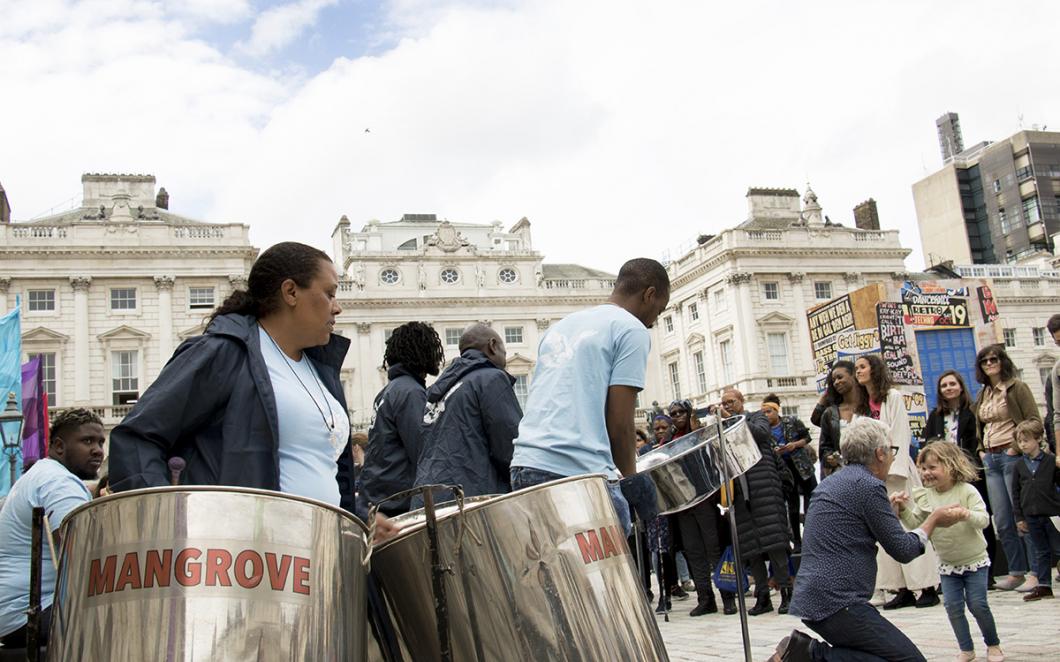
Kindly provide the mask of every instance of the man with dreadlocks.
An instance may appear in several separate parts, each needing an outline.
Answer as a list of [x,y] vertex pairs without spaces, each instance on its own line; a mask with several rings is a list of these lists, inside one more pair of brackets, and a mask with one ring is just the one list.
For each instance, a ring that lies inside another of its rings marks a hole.
[[445,354],[438,333],[430,326],[421,322],[409,322],[396,328],[386,343],[384,362],[389,382],[375,398],[367,451],[361,475],[363,483],[359,498],[367,504],[381,504],[379,510],[389,517],[409,511],[410,498],[385,502],[386,497],[413,487],[422,443],[420,429],[426,403],[426,375],[438,375]]
[[[0,642],[6,648],[22,648],[26,646],[26,631],[30,584],[32,513],[34,506],[44,507],[53,536],[58,543],[58,529],[64,517],[75,508],[91,499],[91,494],[82,481],[95,479],[103,459],[104,432],[100,418],[88,410],[79,408],[65,411],[57,416],[51,426],[48,457],[37,462],[15,483],[0,513]],[[46,553],[41,564],[42,636],[47,642],[56,573]]]

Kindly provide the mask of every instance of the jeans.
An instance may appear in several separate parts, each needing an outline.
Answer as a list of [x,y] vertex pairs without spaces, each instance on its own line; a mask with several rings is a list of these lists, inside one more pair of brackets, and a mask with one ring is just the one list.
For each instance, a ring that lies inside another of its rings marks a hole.
[[1053,525],[1048,516],[1035,516],[1027,515],[1025,519],[1029,532],[1029,536],[1033,544],[1032,570],[1037,572],[1039,586],[1051,587],[1052,579],[1051,575],[1053,550],[1060,550],[1060,534]]
[[827,618],[817,621],[803,620],[804,624],[822,636],[828,643],[816,642],[811,645],[811,658],[816,662],[827,661],[890,662],[926,662],[925,657],[905,634],[867,603],[860,603],[840,610]]
[[986,452],[984,461],[987,489],[997,535],[1001,543],[1008,564],[1009,574],[1016,576],[1024,576],[1029,568],[1028,560],[1029,556],[1025,539],[1019,535],[1014,519],[1012,507],[1012,488],[1016,463],[1022,461],[1020,456],[1010,456],[1005,453]]
[[686,556],[683,551],[677,551],[674,555],[678,579],[682,582],[686,580],[690,580],[691,578],[689,567]]
[[974,646],[965,612],[965,604],[975,619],[987,646],[996,646],[1000,644],[994,619],[987,600],[987,590],[990,567],[984,567],[957,575],[940,575],[945,609],[961,651],[974,652]]
[[[522,489],[561,479],[566,477],[558,474],[529,467],[514,467],[510,469],[511,482],[513,491]],[[608,481],[607,484],[611,499],[625,536],[629,536],[632,530],[632,525],[629,505],[622,493],[618,481]]]

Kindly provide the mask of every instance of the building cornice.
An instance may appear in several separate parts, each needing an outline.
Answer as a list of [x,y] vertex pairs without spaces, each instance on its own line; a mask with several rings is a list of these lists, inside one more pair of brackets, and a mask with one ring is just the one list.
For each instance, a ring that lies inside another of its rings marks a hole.
[[[673,290],[684,286],[724,264],[738,258],[776,256],[788,258],[813,258],[819,260],[822,256],[822,249],[809,247],[803,248],[778,248],[764,249],[730,249],[703,262],[692,269],[673,278],[671,284]],[[902,248],[889,249],[860,250],[844,249],[828,249],[827,256],[829,263],[835,262],[836,258],[879,259],[905,259],[912,251]],[[837,273],[843,273],[844,265],[839,264]],[[829,273],[824,268],[819,273]],[[737,270],[734,265],[732,270]]]
[[62,257],[84,257],[97,258],[101,256],[144,257],[209,257],[228,256],[253,259],[257,257],[258,252],[256,248],[239,246],[229,247],[169,246],[157,247],[114,247],[98,246],[72,247],[64,248],[52,246],[43,247],[19,248],[10,247],[0,248],[0,257],[7,258],[23,256],[28,257],[37,257],[45,255],[50,259]]
[[610,293],[602,293],[597,296],[545,296],[533,297],[529,296],[509,297],[456,297],[434,298],[398,298],[376,299],[348,299],[340,297],[339,302],[344,311],[351,309],[411,308],[420,308],[436,306],[457,306],[466,307],[470,305],[480,308],[492,305],[514,306],[527,305],[593,305],[607,303]]

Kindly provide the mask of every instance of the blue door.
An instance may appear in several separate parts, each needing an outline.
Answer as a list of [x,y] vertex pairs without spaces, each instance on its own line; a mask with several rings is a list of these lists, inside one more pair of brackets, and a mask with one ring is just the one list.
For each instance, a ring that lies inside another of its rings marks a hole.
[[974,400],[980,388],[975,378],[975,363],[976,351],[973,328],[958,328],[954,329],[928,329],[916,330],[915,335],[929,413],[937,405],[937,381],[940,374],[949,369],[957,370],[962,376],[969,390],[970,396]]

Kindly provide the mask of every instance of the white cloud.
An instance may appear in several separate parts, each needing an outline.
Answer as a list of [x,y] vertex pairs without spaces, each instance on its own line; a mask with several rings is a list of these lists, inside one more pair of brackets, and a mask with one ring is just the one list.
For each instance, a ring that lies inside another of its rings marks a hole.
[[283,48],[293,42],[308,28],[315,24],[321,10],[329,6],[336,4],[338,0],[300,0],[291,3],[268,9],[259,15],[254,23],[249,40],[238,44],[237,49],[251,56],[263,56]]
[[195,22],[225,24],[236,22],[249,18],[253,12],[253,8],[248,0],[162,0],[167,14],[188,19]]

